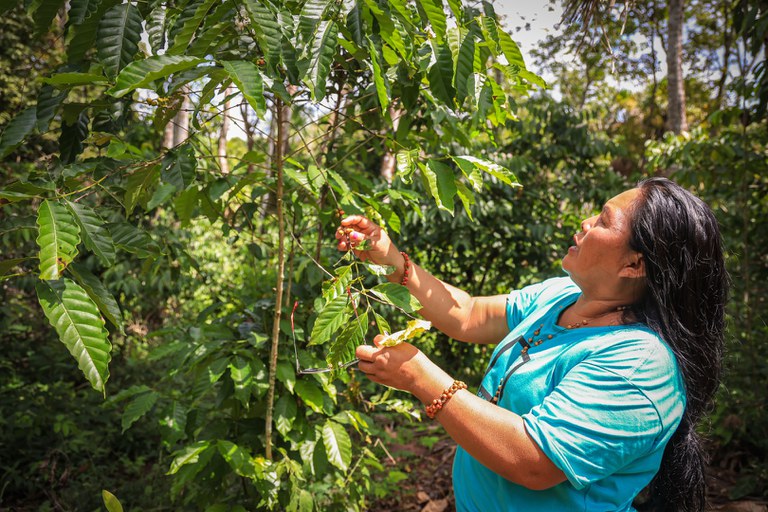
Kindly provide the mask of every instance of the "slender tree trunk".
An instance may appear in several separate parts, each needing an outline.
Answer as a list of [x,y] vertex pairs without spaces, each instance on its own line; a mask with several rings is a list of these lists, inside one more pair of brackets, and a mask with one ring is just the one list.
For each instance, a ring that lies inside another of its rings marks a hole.
[[[222,174],[229,174],[230,171],[227,156],[227,140],[230,123],[230,114],[231,102],[228,98],[225,102],[221,118],[221,125],[218,140],[217,158]],[[225,90],[225,97],[229,98],[232,90],[231,86]]]
[[713,110],[718,110],[722,109],[725,86],[727,80],[729,64],[731,54],[732,36],[733,27],[729,18],[730,14],[730,2],[724,2],[723,7],[723,15],[724,39],[723,43],[724,49],[723,64],[720,78],[718,84],[717,93]]
[[[380,175],[391,185],[393,179],[395,174],[396,166],[396,155],[387,147],[380,167]],[[390,103],[388,110],[392,124],[392,132],[396,133],[399,126],[400,119],[404,113],[403,109],[396,108]],[[388,198],[385,198],[385,202],[389,199]]]
[[273,166],[276,172],[277,183],[276,194],[276,208],[278,227],[278,264],[276,290],[275,295],[276,299],[275,310],[273,319],[272,340],[269,369],[269,375],[266,410],[265,431],[266,444],[265,449],[265,455],[268,460],[272,460],[272,429],[275,395],[275,388],[282,308],[285,262],[283,203],[283,145],[287,135],[286,125],[283,121],[282,117],[285,111],[281,99],[276,99],[276,110],[278,114],[277,125],[278,129],[276,149]]
[[684,18],[684,0],[669,0],[669,7],[667,63],[668,71],[668,110],[667,129],[677,134],[688,130],[688,126],[685,112],[686,108],[682,62],[682,53]]

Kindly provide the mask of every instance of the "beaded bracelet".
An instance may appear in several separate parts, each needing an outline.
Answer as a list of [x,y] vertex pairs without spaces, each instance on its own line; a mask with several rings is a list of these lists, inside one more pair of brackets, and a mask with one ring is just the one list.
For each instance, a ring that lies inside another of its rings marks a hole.
[[410,265],[410,261],[409,257],[406,253],[401,251],[400,253],[404,259],[404,273],[402,278],[400,284],[404,286],[407,285],[409,276]]
[[455,380],[452,385],[444,390],[438,398],[432,400],[431,404],[426,406],[426,414],[430,419],[434,419],[435,416],[452,397],[457,392],[462,389],[467,389],[467,385],[461,381]]

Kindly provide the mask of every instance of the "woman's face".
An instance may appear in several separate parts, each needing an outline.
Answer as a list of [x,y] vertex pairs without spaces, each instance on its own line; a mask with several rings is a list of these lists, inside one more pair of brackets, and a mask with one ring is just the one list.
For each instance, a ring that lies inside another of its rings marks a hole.
[[594,280],[602,280],[620,277],[634,277],[626,274],[624,270],[627,265],[637,264],[640,254],[629,247],[630,225],[633,204],[640,194],[639,189],[630,189],[609,200],[604,206],[600,214],[584,220],[581,225],[581,231],[574,236],[575,245],[571,246],[562,261],[562,268],[570,274],[575,281]]

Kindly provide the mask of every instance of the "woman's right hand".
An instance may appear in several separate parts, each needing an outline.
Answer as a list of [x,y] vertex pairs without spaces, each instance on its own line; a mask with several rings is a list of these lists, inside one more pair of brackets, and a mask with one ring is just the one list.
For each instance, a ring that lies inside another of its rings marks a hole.
[[[383,229],[366,217],[358,215],[353,215],[342,220],[339,227],[336,231],[335,236],[338,242],[337,248],[342,251],[352,250],[357,257],[364,261],[369,260],[374,264],[393,266],[402,271],[404,260],[398,249]],[[364,241],[368,242],[364,250],[355,249]]]

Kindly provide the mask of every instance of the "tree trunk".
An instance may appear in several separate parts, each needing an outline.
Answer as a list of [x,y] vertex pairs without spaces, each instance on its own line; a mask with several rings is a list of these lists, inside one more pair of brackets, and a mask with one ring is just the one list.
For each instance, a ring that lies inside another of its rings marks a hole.
[[668,110],[667,129],[677,134],[688,130],[688,126],[686,116],[684,83],[682,65],[682,53],[684,18],[684,0],[669,0],[667,63],[668,73]]
[[732,32],[734,29],[729,18],[730,12],[730,6],[729,2],[725,2],[723,6],[723,17],[724,39],[723,43],[724,47],[723,64],[720,78],[718,82],[717,94],[713,110],[721,110],[723,101],[724,93],[727,77],[731,52],[732,38]]
[[[283,164],[284,156],[283,152],[284,142],[287,136],[287,124],[283,122],[282,116],[285,112],[281,100],[276,99],[277,124],[278,128],[276,150],[273,163],[277,178],[276,201],[276,208],[278,228],[278,263],[276,289],[275,293],[276,301],[273,319],[272,340],[270,357],[265,426],[265,455],[268,460],[272,460],[272,429],[275,395],[275,388],[282,307],[284,281],[285,257],[283,206]],[[290,112],[290,108],[286,111]]]
[[232,86],[226,88],[225,95],[226,99],[221,118],[221,125],[218,140],[217,159],[222,174],[229,174],[230,170],[227,155],[227,140],[230,123],[230,114],[231,102],[229,98],[232,91]]

